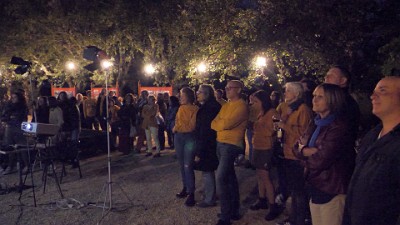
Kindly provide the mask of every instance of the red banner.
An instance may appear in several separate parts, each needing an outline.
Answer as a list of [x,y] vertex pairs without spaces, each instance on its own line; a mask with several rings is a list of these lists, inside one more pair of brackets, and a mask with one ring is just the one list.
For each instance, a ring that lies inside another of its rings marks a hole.
[[67,93],[68,98],[72,97],[73,95],[75,98],[76,92],[76,91],[75,87],[71,88],[61,88],[53,87],[52,85],[51,90],[52,96],[58,97],[59,93],[63,91]]
[[163,93],[168,92],[170,96],[172,96],[173,88],[171,87],[144,87],[140,85],[140,81],[138,84],[138,93],[140,96],[141,91],[146,90],[148,91],[150,95],[154,95],[156,98],[158,93]]
[[[97,98],[101,92],[102,89],[106,89],[104,88],[100,87],[102,88],[91,88],[91,95],[93,99],[97,99]],[[117,92],[116,93],[116,96],[119,96],[118,89],[117,87],[108,87],[108,92],[113,91]]]

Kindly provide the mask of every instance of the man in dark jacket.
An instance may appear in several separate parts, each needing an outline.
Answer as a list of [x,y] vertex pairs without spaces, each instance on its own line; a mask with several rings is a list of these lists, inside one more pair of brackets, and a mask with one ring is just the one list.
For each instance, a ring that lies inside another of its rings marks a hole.
[[380,224],[391,225],[400,224],[400,119],[400,77],[385,77],[377,85],[371,97],[373,107],[372,112],[380,119],[382,123],[368,133],[363,140],[356,161],[356,167],[351,180],[347,196],[343,221],[343,225],[355,225]]
[[354,143],[357,139],[360,122],[360,111],[358,103],[354,99],[350,94],[349,90],[349,86],[351,78],[350,72],[345,68],[341,66],[337,65],[331,67],[327,73],[325,77],[325,83],[328,83],[338,85],[343,91],[345,95],[345,108],[343,114],[346,115],[347,120],[349,127],[348,131],[352,138],[352,143]]

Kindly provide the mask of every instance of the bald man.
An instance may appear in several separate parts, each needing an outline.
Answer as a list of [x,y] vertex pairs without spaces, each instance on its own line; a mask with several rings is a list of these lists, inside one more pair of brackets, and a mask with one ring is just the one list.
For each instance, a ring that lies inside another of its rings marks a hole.
[[343,225],[382,225],[380,224],[391,225],[400,224],[400,117],[400,77],[386,77],[378,82],[371,97],[373,109],[372,113],[380,119],[381,124],[370,131],[363,139],[356,162],[356,167],[351,180],[347,196],[344,216]]
[[219,160],[219,164],[216,173],[217,191],[220,199],[221,211],[217,225],[230,225],[232,220],[238,220],[241,218],[240,211],[240,204],[239,187],[235,171],[234,164],[235,158],[243,151],[244,147],[243,140],[248,118],[248,110],[247,105],[243,99],[241,99],[241,93],[243,89],[243,82],[236,80],[230,80],[225,87],[227,97],[229,101],[223,105],[220,111],[212,122],[210,127],[217,132],[217,155]]

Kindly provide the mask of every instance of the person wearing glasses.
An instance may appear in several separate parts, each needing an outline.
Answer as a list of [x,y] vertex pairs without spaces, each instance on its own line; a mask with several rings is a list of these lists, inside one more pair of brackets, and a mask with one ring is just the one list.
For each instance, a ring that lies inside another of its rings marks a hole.
[[243,89],[243,83],[238,80],[230,80],[225,87],[228,102],[222,106],[221,110],[211,124],[211,128],[217,132],[217,154],[219,161],[216,175],[217,185],[217,191],[219,195],[221,207],[221,211],[217,225],[224,225],[231,224],[231,220],[238,220],[241,218],[240,211],[240,203],[239,188],[234,166],[234,162],[237,156],[243,151],[244,145],[244,135],[249,114],[248,108],[246,103],[241,97],[241,92]]

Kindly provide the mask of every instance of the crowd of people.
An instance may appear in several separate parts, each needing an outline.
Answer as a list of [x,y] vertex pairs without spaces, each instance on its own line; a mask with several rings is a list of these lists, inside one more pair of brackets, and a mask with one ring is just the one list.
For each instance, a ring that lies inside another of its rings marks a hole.
[[[152,95],[143,90],[139,96],[128,94],[123,98],[116,96],[114,92],[106,93],[104,89],[97,99],[92,99],[90,92],[69,98],[65,92],[61,92],[58,97],[39,97],[34,112],[33,121],[58,125],[61,129],[60,137],[54,137],[54,143],[66,138],[77,145],[81,128],[110,130],[112,147],[118,148],[123,154],[140,153],[143,147],[147,146],[144,156],[158,158],[167,145],[175,150],[179,165],[182,183],[182,188],[175,197],[185,199],[184,204],[189,207],[196,205],[201,208],[220,206],[217,225],[230,225],[232,220],[240,220],[242,216],[238,182],[235,171],[235,163],[247,147],[250,167],[255,169],[257,178],[258,200],[250,206],[250,210],[267,210],[265,220],[272,221],[282,213],[290,196],[291,202],[288,218],[278,223],[282,225],[333,225],[400,224],[400,127],[400,77],[384,77],[377,85],[371,97],[373,109],[372,113],[382,122],[361,138],[360,110],[357,103],[349,93],[350,73],[342,66],[332,66],[326,75],[324,83],[317,85],[308,79],[285,83],[282,102],[279,91],[258,90],[248,96],[243,95],[244,87],[240,80],[229,80],[224,90],[216,90],[209,84],[201,84],[196,91],[188,87],[182,88],[177,96],[171,96],[167,93]],[[16,92],[11,95],[11,100],[3,110],[1,120],[5,124],[4,147],[21,141],[20,123],[27,120],[28,108],[23,94]],[[196,202],[195,170],[201,171],[204,192],[200,202]],[[4,174],[12,172],[15,165],[15,156],[10,154]],[[362,140],[360,145],[356,146],[357,138]],[[30,162],[24,161],[26,167]]]

